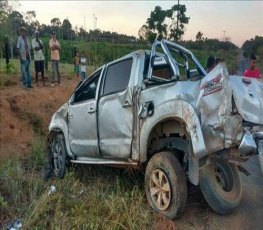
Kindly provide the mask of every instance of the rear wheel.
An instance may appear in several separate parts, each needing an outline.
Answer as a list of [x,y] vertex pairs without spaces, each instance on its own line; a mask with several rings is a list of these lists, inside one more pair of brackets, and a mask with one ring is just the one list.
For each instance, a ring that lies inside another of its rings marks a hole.
[[211,208],[215,211],[220,214],[225,214],[230,212],[238,206],[240,202],[242,195],[242,185],[240,175],[236,165],[230,163],[226,160],[222,158],[218,158],[212,163],[207,166],[200,171],[200,187],[205,199]]
[[186,204],[187,196],[187,192],[186,179],[185,174],[180,165],[177,159],[172,152],[160,152],[152,157],[148,163],[146,168],[145,179],[145,184],[146,194],[148,201],[154,210],[161,213],[170,218],[173,219],[183,214]]
[[66,168],[66,159],[67,155],[66,154],[66,150],[64,138],[63,134],[59,134],[56,134],[53,140],[51,149],[53,162],[53,169],[54,175],[58,178],[63,178],[65,174]]

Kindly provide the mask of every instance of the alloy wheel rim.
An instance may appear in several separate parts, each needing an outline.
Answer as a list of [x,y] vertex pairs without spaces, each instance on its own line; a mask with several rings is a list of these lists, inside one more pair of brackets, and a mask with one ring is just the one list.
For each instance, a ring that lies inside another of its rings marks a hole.
[[169,183],[168,179],[163,171],[159,169],[157,169],[152,172],[150,180],[150,193],[152,200],[154,204],[158,209],[162,211],[166,210],[169,206],[171,201],[171,187]]
[[54,165],[54,171],[57,172],[59,171],[62,165],[62,148],[60,144],[59,143],[55,143],[54,150],[53,149]]

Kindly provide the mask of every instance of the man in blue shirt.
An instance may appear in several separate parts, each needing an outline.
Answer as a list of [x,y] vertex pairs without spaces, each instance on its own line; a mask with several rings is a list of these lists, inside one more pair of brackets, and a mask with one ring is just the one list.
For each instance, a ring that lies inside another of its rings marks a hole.
[[17,46],[19,56],[20,60],[21,68],[22,79],[24,87],[24,89],[33,88],[32,85],[31,81],[30,66],[31,57],[30,56],[30,44],[27,37],[27,31],[25,27],[21,27],[20,31],[20,35],[18,39]]

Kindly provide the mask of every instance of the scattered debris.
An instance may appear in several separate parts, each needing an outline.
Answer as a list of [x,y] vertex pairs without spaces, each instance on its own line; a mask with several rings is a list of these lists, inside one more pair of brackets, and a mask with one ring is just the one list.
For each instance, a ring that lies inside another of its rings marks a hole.
[[55,193],[56,191],[56,187],[52,185],[51,185],[49,190],[48,195],[51,195]]
[[9,230],[18,230],[22,229],[22,224],[21,220],[17,219],[15,220],[9,224],[8,224],[6,229]]

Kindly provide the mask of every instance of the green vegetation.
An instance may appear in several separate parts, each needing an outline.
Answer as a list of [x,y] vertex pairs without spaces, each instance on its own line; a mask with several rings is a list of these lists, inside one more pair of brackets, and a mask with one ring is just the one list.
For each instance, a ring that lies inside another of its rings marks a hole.
[[242,48],[244,52],[244,56],[248,57],[252,54],[254,54],[259,55],[263,60],[263,36],[255,36],[255,38],[254,39],[246,40],[244,44],[243,43]]
[[223,49],[216,50],[212,52],[211,51],[211,50],[206,49],[204,50],[192,50],[192,51],[199,61],[203,66],[206,70],[206,65],[208,57],[211,55],[216,56],[214,57],[220,58],[224,61],[228,69],[229,73],[230,74],[234,74],[237,72],[238,68],[238,50],[235,50],[237,49],[227,51]]
[[[138,43],[134,44],[120,44],[105,42],[98,42],[76,41],[68,41],[62,40],[58,42],[60,42],[61,46],[61,63],[68,63],[72,64],[73,62],[74,48],[77,48],[79,52],[84,52],[87,59],[87,61],[90,66],[94,66],[98,67],[106,63],[121,57],[129,53],[139,49],[150,49],[150,46]],[[49,38],[43,38],[44,47],[48,47]],[[49,61],[50,59],[50,53],[48,50],[47,55]]]
[[[148,229],[152,220],[153,214],[148,204],[145,196],[143,183],[144,177],[142,173],[118,169],[94,166],[83,166],[71,167],[64,179],[60,180],[53,178],[46,183],[43,179],[43,168],[46,162],[43,146],[43,140],[39,139],[34,143],[30,153],[27,157],[19,158],[9,157],[0,161],[0,228],[2,228],[11,221],[18,218],[22,220],[23,229],[131,229]],[[49,195],[48,193],[51,185],[56,186],[56,193]]]
[[[170,9],[164,10],[159,6],[156,6],[154,10],[150,13],[150,17],[147,19],[146,24],[143,25],[139,31],[139,39],[144,41],[146,40],[153,43],[155,39],[161,40],[162,39],[169,39],[173,41],[180,41],[184,33],[185,25],[189,23],[190,17],[186,17],[186,6],[181,4],[175,4]],[[174,19],[176,18],[176,24]]]

